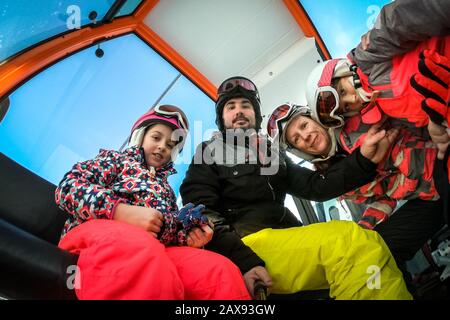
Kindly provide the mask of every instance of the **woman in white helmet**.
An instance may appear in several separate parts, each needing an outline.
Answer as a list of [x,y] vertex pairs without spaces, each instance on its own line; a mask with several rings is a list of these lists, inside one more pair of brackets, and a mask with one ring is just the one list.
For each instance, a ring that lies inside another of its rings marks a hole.
[[[443,224],[443,204],[435,188],[433,180],[433,164],[437,154],[437,148],[423,139],[411,134],[408,130],[402,129],[397,137],[387,158],[378,164],[378,174],[373,181],[342,196],[357,203],[365,203],[367,207],[358,223],[361,227],[378,231],[385,241],[399,264],[411,259],[417,251]],[[316,116],[309,107],[290,104],[284,104],[275,109],[268,120],[267,131],[274,141],[279,141],[281,147],[297,156],[313,163],[318,171],[326,171],[328,167],[336,163],[357,149],[366,136],[372,134],[370,126],[363,125],[364,130],[358,132],[350,130],[361,125],[361,116],[355,116],[342,127],[337,129],[324,127],[317,121]],[[397,200],[413,199],[399,209],[393,215]],[[391,128],[386,134],[396,135],[400,130]]]

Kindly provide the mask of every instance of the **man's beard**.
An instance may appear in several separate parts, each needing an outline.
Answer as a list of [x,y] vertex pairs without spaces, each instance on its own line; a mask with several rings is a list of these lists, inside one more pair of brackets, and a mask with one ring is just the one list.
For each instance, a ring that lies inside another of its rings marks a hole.
[[[245,131],[251,129],[256,129],[256,125],[251,123],[247,118],[247,124],[243,126],[233,127],[226,127],[225,130],[243,130]],[[235,122],[239,122],[238,121],[234,121],[232,125],[234,125]]]

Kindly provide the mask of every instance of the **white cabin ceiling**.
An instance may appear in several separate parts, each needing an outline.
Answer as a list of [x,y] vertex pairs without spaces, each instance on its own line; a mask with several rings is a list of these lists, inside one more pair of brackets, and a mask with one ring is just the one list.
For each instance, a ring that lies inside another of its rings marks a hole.
[[236,75],[242,75],[254,80],[260,90],[263,108],[263,113],[268,113],[279,104],[288,101],[299,103],[305,103],[303,90],[307,75],[320,57],[314,45],[314,40],[306,38],[282,0],[163,0],[158,3],[144,20],[145,23],[210,81],[217,86],[226,78]]

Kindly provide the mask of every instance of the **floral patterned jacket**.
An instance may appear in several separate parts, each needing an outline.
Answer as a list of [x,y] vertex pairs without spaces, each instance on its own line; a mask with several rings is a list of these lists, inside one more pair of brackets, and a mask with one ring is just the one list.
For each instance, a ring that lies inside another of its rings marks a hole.
[[63,178],[55,192],[56,204],[71,215],[66,222],[62,233],[62,237],[70,230],[84,222],[94,219],[113,219],[115,207],[120,203],[154,208],[158,210],[164,215],[178,211],[175,195],[167,180],[168,176],[175,173],[172,161],[160,168],[156,169],[152,167],[148,168],[146,164],[143,149],[138,147],[131,147],[122,152],[103,150],[93,159],[77,163]]

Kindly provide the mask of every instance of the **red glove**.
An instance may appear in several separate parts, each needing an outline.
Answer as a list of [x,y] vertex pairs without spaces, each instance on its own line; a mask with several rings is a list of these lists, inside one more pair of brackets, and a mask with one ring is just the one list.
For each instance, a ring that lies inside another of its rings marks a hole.
[[431,50],[425,50],[421,53],[418,68],[419,66],[419,73],[412,76],[410,82],[413,88],[426,98],[422,101],[422,108],[429,116],[434,123],[444,126],[444,121],[447,121],[447,127],[450,122],[449,102],[450,66],[450,60],[446,57],[438,54],[438,53]]

